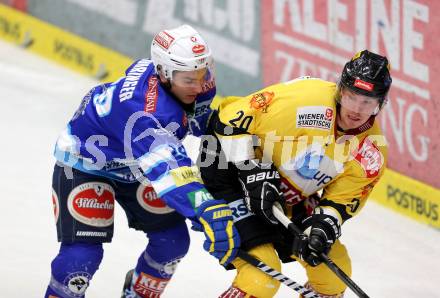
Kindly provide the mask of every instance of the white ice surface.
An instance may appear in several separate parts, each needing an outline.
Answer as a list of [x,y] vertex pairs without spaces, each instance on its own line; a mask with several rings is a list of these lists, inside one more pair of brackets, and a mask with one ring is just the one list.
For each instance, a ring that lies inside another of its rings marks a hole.
[[[96,82],[72,72],[12,45],[0,41],[0,136],[1,140],[0,199],[0,297],[42,297],[50,276],[50,263],[58,249],[51,199],[51,174],[54,161],[52,154],[53,146],[58,134],[74,112],[82,97]],[[440,232],[419,224],[383,208],[370,201],[358,217],[344,225],[342,239],[348,248],[353,262],[354,273],[353,278],[370,297],[440,297]],[[104,259],[89,288],[87,297],[119,297],[121,288],[126,271],[134,266],[139,255],[146,245],[146,238],[142,233],[129,229],[123,211],[117,206],[115,213],[115,235],[112,243],[104,245],[105,252]],[[199,233],[192,233],[192,242],[189,253],[179,266],[163,297],[216,297],[230,285],[235,273],[224,271],[211,256],[202,250],[203,236]],[[306,279],[303,270],[297,263],[283,265],[283,273],[302,284]],[[290,289],[282,285],[276,297],[298,297]],[[348,289],[346,297],[356,296]]]

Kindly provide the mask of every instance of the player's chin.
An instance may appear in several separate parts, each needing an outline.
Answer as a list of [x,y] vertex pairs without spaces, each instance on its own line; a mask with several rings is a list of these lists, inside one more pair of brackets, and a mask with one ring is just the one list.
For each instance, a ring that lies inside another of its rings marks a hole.
[[196,99],[197,95],[185,95],[185,97],[184,95],[182,99],[181,97],[182,102],[186,104],[192,104]]

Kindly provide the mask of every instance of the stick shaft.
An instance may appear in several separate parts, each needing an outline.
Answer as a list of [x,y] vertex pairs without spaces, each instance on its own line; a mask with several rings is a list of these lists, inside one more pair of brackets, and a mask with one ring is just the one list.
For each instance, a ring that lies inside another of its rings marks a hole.
[[319,298],[319,296],[312,291],[304,287],[303,285],[299,284],[283,274],[265,264],[246,252],[241,249],[238,253],[238,257],[270,276],[274,279],[294,290],[300,294],[305,298]]

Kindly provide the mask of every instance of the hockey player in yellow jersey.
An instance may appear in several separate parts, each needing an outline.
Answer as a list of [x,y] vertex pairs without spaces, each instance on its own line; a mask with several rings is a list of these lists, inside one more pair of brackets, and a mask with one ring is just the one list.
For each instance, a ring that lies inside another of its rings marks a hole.
[[[216,197],[226,198],[233,212],[235,224],[241,237],[241,247],[276,270],[281,270],[281,262],[296,260],[305,268],[308,279],[306,286],[324,297],[342,297],[347,286],[323,264],[318,256],[323,252],[328,254],[331,259],[350,276],[351,272],[351,262],[346,248],[339,240],[343,223],[358,214],[364,205],[372,189],[384,172],[387,155],[386,141],[375,119],[387,100],[387,95],[392,82],[387,58],[365,50],[356,54],[344,67],[338,84],[308,77],[271,86],[245,97],[227,97],[221,101],[211,120],[211,135],[202,141],[203,147],[199,162],[203,179],[209,191]],[[232,261],[237,273],[232,285],[221,297],[274,297],[280,283],[238,258]],[[272,205],[278,201],[284,205],[285,213],[308,235],[308,239],[302,242],[289,236],[272,214]]]

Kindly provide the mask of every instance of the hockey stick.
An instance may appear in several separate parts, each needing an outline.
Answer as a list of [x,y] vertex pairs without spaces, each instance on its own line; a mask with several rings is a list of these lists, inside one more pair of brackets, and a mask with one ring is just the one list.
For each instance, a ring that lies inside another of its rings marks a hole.
[[[323,252],[320,256],[322,260],[330,270],[344,282],[358,297],[365,298],[370,298],[351,278],[347,275]],[[281,208],[281,206],[277,207],[275,204],[272,209],[274,215],[282,225],[288,229],[294,236],[299,237],[307,237],[284,213]]]
[[300,294],[305,298],[319,298],[319,296],[312,291],[292,280],[288,277],[279,272],[260,261],[245,251],[239,249],[237,256],[248,263],[252,265],[261,271],[272,277],[274,279],[294,290]]

